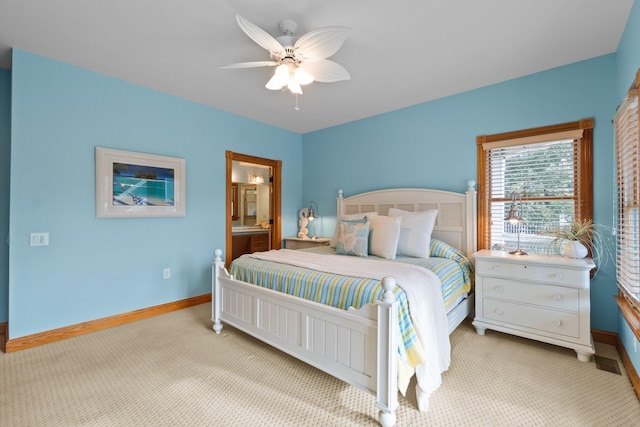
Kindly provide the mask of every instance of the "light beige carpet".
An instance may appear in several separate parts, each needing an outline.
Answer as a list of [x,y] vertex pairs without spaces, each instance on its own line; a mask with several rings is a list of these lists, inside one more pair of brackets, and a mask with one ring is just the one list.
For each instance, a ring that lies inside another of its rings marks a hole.
[[[375,398],[227,326],[219,336],[210,329],[210,303],[67,340],[9,354],[0,354],[0,426],[376,426]],[[468,320],[452,334],[452,367],[444,374],[443,384],[431,399],[429,413],[417,411],[413,392],[400,399],[398,426],[640,426],[640,406],[625,372],[619,375],[597,369],[594,362],[584,363],[578,361],[573,351],[490,331],[483,337],[477,335]],[[597,354],[619,360],[613,347],[597,344]]]

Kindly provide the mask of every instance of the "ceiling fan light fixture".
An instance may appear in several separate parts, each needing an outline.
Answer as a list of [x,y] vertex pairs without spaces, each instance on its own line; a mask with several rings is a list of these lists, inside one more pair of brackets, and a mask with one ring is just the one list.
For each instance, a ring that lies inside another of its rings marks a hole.
[[289,82],[288,86],[287,86],[290,91],[295,94],[299,94],[301,95],[303,93],[300,85],[296,79],[291,79]]
[[272,78],[266,83],[266,88],[272,90],[279,90],[286,86],[288,86],[290,82],[290,72],[289,67],[285,64],[280,64],[276,69]]
[[278,77],[274,75],[267,83],[265,87],[270,90],[281,90],[283,86],[279,81]]
[[303,69],[298,67],[297,67],[294,72],[294,76],[297,82],[301,85],[306,85],[311,83],[314,81],[314,77],[309,73]]
[[[319,28],[311,31],[300,37],[293,36],[298,26],[293,20],[281,20],[279,27],[283,35],[275,38],[259,27],[236,14],[236,20],[242,31],[256,43],[269,52],[271,61],[264,61],[242,62],[220,67],[221,68],[247,68],[273,66],[277,67],[274,74],[265,86],[270,90],[281,90],[285,87],[295,94],[302,94],[301,85],[306,85],[315,81],[328,83],[351,79],[350,75],[344,67],[328,59],[340,49],[346,38],[349,28],[336,26]],[[304,62],[305,67],[299,67]]]

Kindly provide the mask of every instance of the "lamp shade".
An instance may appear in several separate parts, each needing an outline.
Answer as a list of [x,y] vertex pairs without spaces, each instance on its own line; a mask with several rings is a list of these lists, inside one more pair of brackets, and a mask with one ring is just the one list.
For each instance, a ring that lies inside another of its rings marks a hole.
[[290,80],[290,74],[289,67],[285,64],[280,64],[275,70],[273,77],[266,83],[266,88],[272,90],[279,90],[288,85]]
[[288,86],[287,86],[290,91],[295,94],[301,94],[303,93],[300,85],[295,79],[295,78],[289,80]]
[[513,192],[511,198],[512,196],[512,201],[509,212],[505,220],[509,221],[510,223],[515,225],[516,224],[522,221],[523,221],[523,219],[520,214],[516,201],[516,194],[517,193]]
[[515,203],[512,203],[508,214],[505,220],[509,221],[512,224],[517,224],[521,219],[519,216]]
[[318,217],[319,213],[318,207],[316,202],[312,200],[309,204],[308,211],[308,215],[307,217],[309,221],[313,221]]
[[314,81],[314,77],[309,73],[303,69],[298,67],[297,67],[294,72],[294,76],[297,81],[300,85],[304,85],[312,83]]

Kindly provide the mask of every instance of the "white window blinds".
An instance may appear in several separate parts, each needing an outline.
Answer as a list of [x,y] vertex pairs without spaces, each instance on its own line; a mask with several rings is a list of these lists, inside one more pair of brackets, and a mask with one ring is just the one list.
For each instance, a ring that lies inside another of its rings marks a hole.
[[637,302],[640,300],[640,189],[639,175],[640,169],[638,111],[638,88],[632,88],[615,115],[614,120],[618,190],[618,205],[617,226],[618,230],[617,247],[617,283],[626,296]]
[[[583,129],[574,129],[567,131],[555,132],[483,143],[482,148],[484,156],[484,181],[486,214],[488,218],[484,239],[486,248],[513,250],[517,245],[519,227],[520,234],[520,247],[528,253],[549,253],[551,237],[547,235],[549,231],[560,226],[568,224],[574,219],[590,216],[590,212],[583,212],[582,196],[586,190],[582,181],[584,158],[589,156],[584,152],[582,143]],[[519,224],[512,224],[506,220],[514,197],[521,216],[524,220]]]

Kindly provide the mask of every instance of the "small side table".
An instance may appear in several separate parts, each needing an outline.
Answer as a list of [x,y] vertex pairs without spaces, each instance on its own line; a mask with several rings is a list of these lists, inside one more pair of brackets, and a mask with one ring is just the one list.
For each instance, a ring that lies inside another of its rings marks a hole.
[[573,349],[577,354],[579,360],[586,362],[590,360],[590,356],[595,353],[590,328],[590,272],[595,266],[590,258],[572,259],[559,256],[530,254],[525,256],[510,255],[505,252],[482,250],[474,254],[476,263],[475,302],[476,314],[473,323],[479,335],[485,335],[486,328]]
[[322,237],[310,238],[286,237],[284,239],[285,245],[285,249],[300,249],[316,247],[321,246],[325,246],[329,245],[331,239]]

